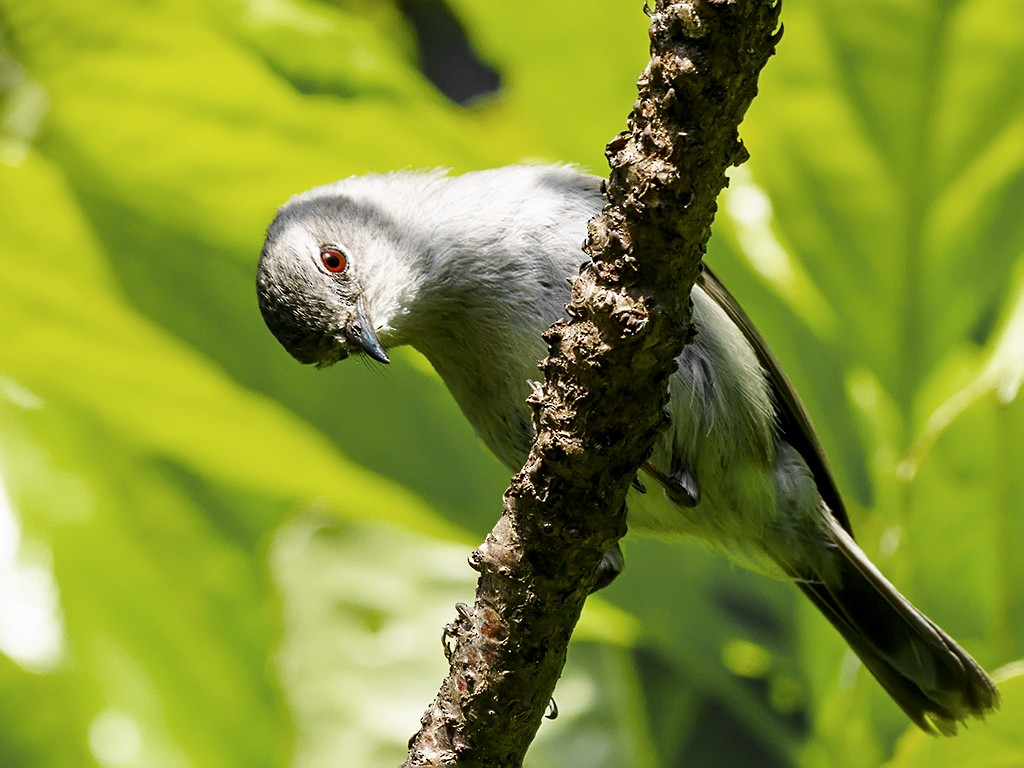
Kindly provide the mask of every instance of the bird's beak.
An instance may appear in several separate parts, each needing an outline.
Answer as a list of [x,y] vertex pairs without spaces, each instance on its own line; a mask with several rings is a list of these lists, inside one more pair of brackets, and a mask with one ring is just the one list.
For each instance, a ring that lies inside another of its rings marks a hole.
[[344,329],[345,337],[349,343],[361,350],[380,363],[386,364],[390,362],[388,355],[380,342],[366,313],[364,308],[360,306],[356,315]]

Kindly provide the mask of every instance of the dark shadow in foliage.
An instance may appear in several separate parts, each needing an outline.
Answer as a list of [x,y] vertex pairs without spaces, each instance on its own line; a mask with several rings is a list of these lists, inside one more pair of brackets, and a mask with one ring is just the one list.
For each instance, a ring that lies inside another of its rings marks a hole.
[[480,59],[474,50],[461,23],[443,0],[399,0],[398,7],[404,14],[415,32],[419,47],[419,66],[424,75],[453,102],[463,105],[500,89],[501,85],[499,73]]

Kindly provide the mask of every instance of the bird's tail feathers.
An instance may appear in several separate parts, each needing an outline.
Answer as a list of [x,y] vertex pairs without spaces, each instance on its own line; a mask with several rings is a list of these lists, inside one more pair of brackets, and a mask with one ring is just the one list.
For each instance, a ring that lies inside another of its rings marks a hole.
[[948,635],[909,602],[872,564],[845,530],[833,522],[830,533],[835,545],[836,574],[825,581],[812,574],[791,573],[801,589],[841,634],[868,669],[896,702],[916,724],[930,734],[955,735],[958,723],[970,717],[982,718],[999,705],[999,695],[994,683],[976,661]]

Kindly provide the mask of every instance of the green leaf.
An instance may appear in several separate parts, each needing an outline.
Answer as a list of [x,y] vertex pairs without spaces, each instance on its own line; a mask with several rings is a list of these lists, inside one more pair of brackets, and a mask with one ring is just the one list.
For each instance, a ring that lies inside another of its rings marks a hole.
[[1020,100],[1006,98],[1022,75],[1022,9],[1014,0],[972,0],[956,3],[876,1],[854,7],[821,3],[786,9],[786,38],[766,71],[746,134],[754,177],[771,190],[780,234],[833,304],[842,324],[827,339],[848,358],[872,369],[910,417],[919,386],[946,356],[985,331],[992,303],[1005,297],[1005,275],[1018,257],[1023,225],[1016,213],[1024,200],[1024,152],[1020,151],[1024,112]]

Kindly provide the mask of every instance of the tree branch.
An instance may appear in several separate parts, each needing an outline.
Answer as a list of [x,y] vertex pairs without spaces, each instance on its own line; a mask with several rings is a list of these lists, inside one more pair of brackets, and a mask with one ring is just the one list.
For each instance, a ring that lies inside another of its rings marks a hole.
[[605,190],[610,205],[591,222],[585,250],[593,259],[574,280],[568,319],[545,332],[550,354],[542,365],[547,380],[531,399],[538,436],[524,467],[512,480],[499,521],[469,561],[480,574],[475,603],[446,628],[446,651],[452,668],[411,742],[405,766],[519,766],[537,730],[565,661],[567,646],[603,556],[625,532],[625,498],[630,482],[666,423],[667,383],[689,331],[689,294],[699,270],[727,167],[747,159],[737,128],[756,91],[757,76],[777,43],[778,4],[772,0],[690,0],[683,2],[660,0],[651,15],[651,60],[638,81],[639,96],[626,131],[607,145],[611,174]]

